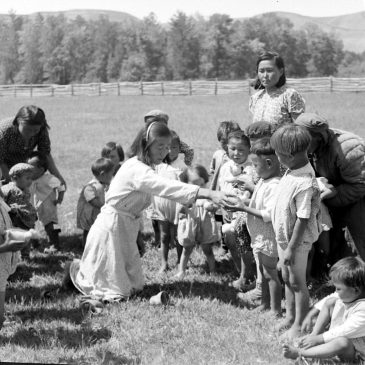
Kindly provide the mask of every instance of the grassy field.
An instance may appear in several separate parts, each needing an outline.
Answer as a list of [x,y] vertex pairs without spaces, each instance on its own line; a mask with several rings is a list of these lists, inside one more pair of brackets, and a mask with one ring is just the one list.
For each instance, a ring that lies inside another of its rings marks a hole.
[[[51,127],[52,151],[58,166],[68,184],[68,190],[60,210],[60,218],[64,250],[54,255],[47,255],[35,250],[29,262],[22,263],[10,280],[7,292],[6,310],[14,321],[1,330],[0,337],[0,361],[87,364],[91,363],[120,364],[290,364],[281,355],[277,334],[272,330],[276,322],[268,315],[260,315],[239,306],[236,299],[236,292],[227,285],[237,275],[229,265],[221,265],[220,273],[212,276],[205,274],[203,256],[198,252],[194,253],[187,278],[179,283],[172,279],[174,269],[167,276],[158,276],[159,252],[154,246],[148,226],[145,235],[148,250],[143,259],[147,285],[142,295],[131,299],[127,302],[106,307],[100,315],[92,317],[79,309],[79,296],[75,293],[60,293],[55,297],[43,298],[41,294],[44,290],[57,288],[61,282],[63,264],[67,259],[81,255],[80,234],[76,228],[76,203],[80,189],[91,177],[90,164],[97,158],[104,143],[111,140],[119,142],[126,148],[143,125],[143,114],[151,109],[162,109],[170,115],[169,125],[189,144],[195,149],[195,161],[208,166],[212,154],[217,147],[216,130],[220,121],[230,119],[238,121],[243,128],[249,123],[248,95],[230,95],[215,97],[100,97],[1,99],[0,118],[14,115],[22,105],[33,103],[44,109]],[[365,137],[363,94],[327,94],[304,94],[307,104],[307,111],[315,111],[326,117],[332,126],[342,128]],[[147,299],[162,289],[167,290],[171,297],[171,305],[164,307],[151,307]],[[171,262],[177,260],[173,252]]]

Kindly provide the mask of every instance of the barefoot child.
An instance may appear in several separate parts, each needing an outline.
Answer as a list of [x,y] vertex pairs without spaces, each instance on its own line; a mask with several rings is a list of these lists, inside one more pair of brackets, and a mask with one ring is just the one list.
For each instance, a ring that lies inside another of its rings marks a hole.
[[[283,353],[285,357],[295,359],[300,356],[312,358],[327,358],[338,356],[342,362],[361,362],[365,361],[365,264],[359,257],[347,257],[337,262],[330,270],[330,277],[336,289],[337,297],[332,297],[326,300],[317,319],[315,326],[311,334],[300,339],[298,348],[288,345],[283,345]],[[327,331],[326,328],[329,323],[331,325]]]
[[[184,277],[189,259],[195,245],[200,244],[208,263],[210,273],[215,272],[215,260],[212,247],[214,243],[220,240],[220,233],[214,217],[214,213],[218,206],[206,200],[199,199],[191,207],[185,206],[180,206],[179,212],[178,233],[178,242],[183,248],[179,266],[179,270],[175,277],[181,279]],[[180,177],[181,181],[202,187],[208,183],[209,177],[207,170],[202,165],[196,165],[187,169]]]
[[[146,213],[147,217],[157,222],[153,225],[158,227],[158,234],[160,235],[162,259],[160,273],[166,272],[169,269],[168,264],[168,255],[170,247],[176,246],[178,257],[178,264],[182,253],[182,248],[179,244],[175,245],[177,230],[177,209],[176,211],[177,202],[157,196],[152,196],[152,204]],[[179,154],[179,149],[180,141],[179,137],[175,132],[171,130],[171,140],[170,151],[165,160],[167,163],[158,164],[155,168],[155,172],[160,176],[174,180],[178,180],[183,171],[187,168],[186,165],[181,165],[182,161],[177,162]]]
[[[248,181],[253,187],[254,168],[248,158],[250,150],[250,141],[243,131],[234,131],[229,134],[227,147],[229,160],[221,166],[218,184],[218,189],[227,192],[234,192],[243,195],[247,193],[246,189],[242,184],[243,180]],[[223,228],[224,240],[230,251],[236,268],[240,274],[240,277],[232,283],[232,286],[240,290],[247,290],[249,288],[249,267],[252,260],[252,250],[250,246],[250,238],[246,227],[245,218],[243,213],[237,213],[233,215],[229,212],[223,210],[224,223]],[[236,188],[235,180],[241,180],[240,185]],[[236,222],[232,224],[232,220],[236,220]]]
[[286,318],[281,328],[290,328],[285,335],[292,339],[299,336],[302,323],[308,311],[309,303],[309,294],[306,282],[306,270],[308,255],[313,243],[317,240],[321,229],[320,204],[320,192],[315,177],[314,171],[309,162],[307,153],[311,140],[310,134],[302,127],[294,125],[286,125],[279,128],[273,135],[270,141],[281,164],[287,167],[287,171],[280,181],[272,213],[272,220],[278,247],[279,263],[285,285],[286,309]]
[[[260,179],[256,186],[248,206],[244,202],[240,200],[237,206],[232,208],[247,212],[247,228],[251,238],[251,244],[254,253],[256,264],[262,276],[262,296],[260,309],[265,310],[270,309],[277,316],[281,316],[281,284],[278,276],[277,267],[278,256],[274,230],[271,221],[271,212],[276,195],[276,191],[280,178],[280,164],[276,155],[270,144],[270,138],[263,138],[256,141],[251,147],[251,160]],[[244,293],[242,298],[245,299]]]

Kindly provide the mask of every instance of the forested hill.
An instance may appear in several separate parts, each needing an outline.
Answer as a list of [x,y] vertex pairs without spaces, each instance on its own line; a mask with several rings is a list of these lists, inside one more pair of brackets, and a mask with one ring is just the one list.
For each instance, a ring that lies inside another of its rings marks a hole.
[[[295,29],[299,29],[308,24],[314,24],[324,31],[336,34],[338,38],[342,40],[344,45],[344,49],[353,52],[360,53],[365,51],[365,11],[356,13],[330,17],[313,17],[287,12],[272,12],[278,16],[289,19],[293,25]],[[105,10],[81,9],[73,9],[73,10],[54,12],[40,12],[44,16],[55,16],[62,14],[68,19],[74,19],[78,16],[82,17],[86,20],[97,20],[101,15],[108,17],[111,22],[121,22],[127,25],[135,24],[142,20],[130,14],[124,12]],[[0,14],[0,19],[9,18],[9,14]],[[33,17],[37,14],[31,14],[30,17]]]

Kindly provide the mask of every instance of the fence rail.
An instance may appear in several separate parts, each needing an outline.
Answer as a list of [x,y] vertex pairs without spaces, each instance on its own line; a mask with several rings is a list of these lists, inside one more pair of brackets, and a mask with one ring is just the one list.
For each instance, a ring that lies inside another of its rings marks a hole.
[[[19,85],[0,85],[0,96],[9,97],[68,96],[91,96],[114,95],[181,95],[185,96],[190,95],[218,95],[244,93],[252,94],[253,90],[251,86],[252,79],[237,81],[200,80],[192,81],[178,81],[136,82],[97,83],[60,85],[55,84]],[[319,78],[287,79],[287,84],[300,92],[365,92],[365,78],[345,78],[321,77]]]

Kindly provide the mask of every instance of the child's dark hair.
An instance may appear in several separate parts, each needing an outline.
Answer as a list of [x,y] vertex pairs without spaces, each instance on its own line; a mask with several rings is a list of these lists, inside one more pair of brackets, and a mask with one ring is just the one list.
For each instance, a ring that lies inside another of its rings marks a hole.
[[250,147],[250,141],[248,137],[245,133],[245,132],[241,130],[237,130],[230,133],[229,134],[227,138],[227,143],[228,143],[230,139],[238,139],[242,141],[246,146]]
[[309,132],[303,127],[296,125],[292,124],[282,125],[279,129],[278,128],[275,132],[271,137],[270,142],[275,151],[279,153],[290,155],[294,155],[297,153],[303,152],[308,150],[311,140],[311,136]]
[[361,290],[365,290],[365,263],[358,257],[345,257],[334,264],[331,268],[329,274],[330,278],[332,282],[339,282],[349,287],[355,288],[359,288]]
[[[170,130],[171,136],[171,145],[174,141],[175,142],[180,146],[180,138],[177,133],[173,130]],[[170,164],[172,162],[168,153],[167,155],[163,161],[164,162],[168,164]]]
[[112,142],[107,142],[103,148],[102,149],[101,153],[101,157],[109,158],[112,151],[116,150],[119,157],[120,161],[124,161],[124,157],[125,158],[123,149],[121,145],[111,141]]
[[241,130],[241,129],[238,123],[234,121],[222,121],[219,125],[217,131],[217,138],[219,142],[223,143],[227,143],[227,139],[229,134],[234,131]]
[[277,125],[269,122],[263,121],[260,121],[252,123],[245,129],[245,134],[251,139],[257,139],[265,137],[271,137],[278,127]]
[[195,165],[189,167],[183,171],[180,175],[180,180],[185,183],[188,183],[189,177],[189,172],[196,172],[198,176],[202,178],[204,180],[205,184],[208,183],[209,179],[209,174],[206,168],[203,166],[199,164],[195,164]]
[[[285,67],[284,62],[282,58],[278,53],[269,51],[266,51],[259,56],[256,63],[256,73],[258,73],[259,65],[261,61],[268,60],[272,60],[274,61],[276,66],[279,70],[283,70],[283,72],[276,85],[274,85],[278,88],[286,84]],[[263,89],[265,88],[261,83],[258,77],[256,77],[256,80],[254,86],[255,89]]]
[[270,142],[270,138],[268,137],[263,137],[265,138],[261,138],[253,143],[252,143],[250,151],[250,153],[260,156],[266,156],[275,155],[275,151],[272,146]]
[[103,173],[107,173],[113,171],[114,171],[114,165],[111,160],[107,158],[102,157],[100,158],[99,158],[92,164],[91,169],[92,172],[95,177],[99,176]]
[[130,157],[137,156],[138,160],[148,165],[152,165],[148,154],[148,150],[151,145],[156,137],[171,137],[171,132],[167,125],[163,122],[152,122],[150,123],[146,123],[144,127],[139,131],[130,148],[127,154],[129,158]]
[[37,151],[33,151],[30,155],[27,160],[27,164],[28,163],[33,166],[39,168],[43,168],[45,172],[46,171],[48,170],[48,161],[46,155],[42,153]]

